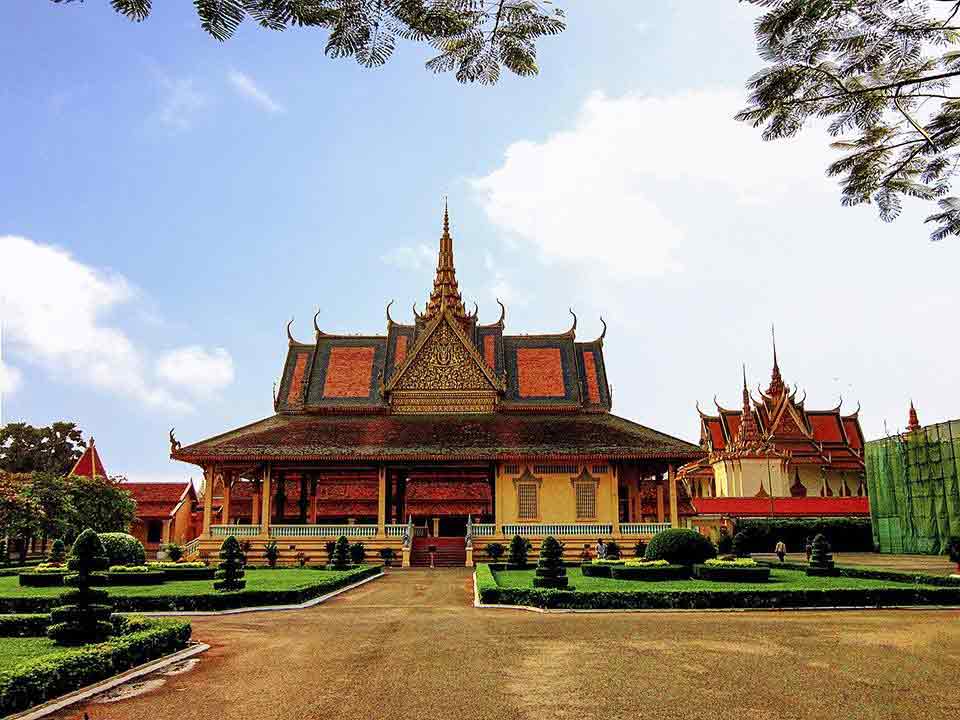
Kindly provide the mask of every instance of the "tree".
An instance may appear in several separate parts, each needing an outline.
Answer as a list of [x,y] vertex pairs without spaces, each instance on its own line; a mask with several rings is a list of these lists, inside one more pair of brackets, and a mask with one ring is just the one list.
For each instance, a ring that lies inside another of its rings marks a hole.
[[528,554],[531,546],[528,540],[518,535],[514,535],[510,543],[507,564],[507,569],[522,569],[526,568],[528,560]]
[[[295,27],[313,27],[328,30],[325,53],[332,58],[351,57],[365,67],[380,67],[391,57],[398,39],[428,44],[439,53],[425,64],[434,73],[455,70],[458,82],[496,83],[502,66],[522,77],[537,74],[536,43],[541,37],[559,34],[565,29],[565,14],[549,0],[217,0],[194,0],[202,29],[219,41],[228,40],[247,17],[264,28],[278,31]],[[110,0],[114,10],[138,23],[149,18],[153,0]],[[51,0],[57,4],[73,4],[84,0]]]
[[569,582],[563,560],[563,545],[552,536],[547,536],[541,545],[538,563],[533,582],[534,587],[543,588],[567,588]]
[[51,550],[47,559],[47,563],[54,565],[62,565],[66,559],[65,543],[60,539],[56,539],[51,546]]
[[342,570],[347,569],[350,564],[350,544],[348,540],[345,536],[340,536],[336,542],[330,564],[331,569]]
[[96,571],[107,569],[108,561],[102,543],[95,532],[88,528],[81,533],[74,544],[67,567],[73,573],[66,576],[65,582],[77,588],[61,595],[61,605],[52,609],[51,614],[52,623],[47,630],[48,636],[59,644],[74,645],[100,642],[112,635],[113,627],[109,621],[112,611],[106,591],[92,589],[91,584],[91,574]]
[[953,95],[952,82],[960,73],[960,0],[940,0],[932,5],[926,0],[740,0],[768,9],[755,25],[759,55],[769,64],[748,81],[749,101],[736,118],[762,128],[765,140],[795,136],[810,120],[828,120],[827,132],[838,140],[831,145],[844,154],[827,168],[827,175],[841,179],[843,205],[849,206],[875,202],[882,220],[890,222],[899,216],[904,195],[938,203],[940,209],[925,219],[936,226],[930,237],[935,240],[960,233],[960,198],[949,196],[951,179],[958,170],[960,134],[960,95]]
[[66,480],[70,501],[78,518],[87,526],[98,532],[126,532],[133,521],[136,511],[136,503],[129,492],[123,488],[121,478],[90,478],[83,476],[69,476]]
[[27,550],[30,538],[36,534],[45,520],[45,516],[41,505],[25,493],[22,477],[0,472],[0,532],[10,538],[20,540],[20,561],[25,563]]
[[24,491],[27,496],[35,500],[43,508],[44,516],[39,524],[39,532],[43,535],[44,541],[49,538],[75,537],[81,530],[83,521],[77,513],[69,490],[70,482],[66,477],[50,472],[36,471],[24,480]]
[[221,592],[242,590],[245,586],[244,574],[245,556],[239,543],[234,536],[230,535],[222,543],[219,553],[221,560],[215,576],[214,589]]
[[55,422],[51,426],[38,428],[24,423],[10,423],[0,428],[0,469],[13,473],[47,472],[56,475],[66,475],[80,457],[86,445],[82,438],[82,433],[73,422]]

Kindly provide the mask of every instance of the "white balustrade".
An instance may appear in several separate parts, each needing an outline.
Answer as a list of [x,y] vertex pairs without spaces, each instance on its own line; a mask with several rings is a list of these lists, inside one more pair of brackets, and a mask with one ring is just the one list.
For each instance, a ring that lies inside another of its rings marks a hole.
[[671,527],[671,525],[668,521],[667,523],[621,523],[620,526],[621,533],[624,535],[653,535]]
[[251,537],[260,535],[261,529],[259,525],[210,525],[210,533],[212,537],[227,537],[231,535],[235,537]]
[[377,530],[377,525],[270,525],[270,535],[275,537],[318,538],[337,538],[341,536],[371,538],[376,536]]
[[473,537],[486,537],[495,536],[495,524],[491,523],[474,523],[472,526]]
[[407,528],[407,524],[389,524],[385,526],[385,533],[387,537],[403,537],[404,532]]
[[425,537],[427,534],[427,527],[414,527],[414,537]]
[[574,536],[579,537],[592,536],[597,537],[608,536],[612,534],[612,525],[608,524],[504,524],[503,529],[503,534],[508,537],[513,535],[542,537],[549,536]]

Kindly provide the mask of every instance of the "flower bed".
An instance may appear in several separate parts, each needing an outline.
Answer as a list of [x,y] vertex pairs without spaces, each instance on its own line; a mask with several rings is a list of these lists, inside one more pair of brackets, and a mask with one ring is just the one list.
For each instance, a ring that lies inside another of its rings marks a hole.
[[642,581],[660,581],[684,579],[690,576],[690,568],[682,565],[672,565],[664,561],[655,561],[650,563],[629,563],[611,568],[611,578],[617,580]]
[[758,565],[752,561],[749,561],[754,564],[737,564],[737,561],[723,561],[712,563],[708,561],[704,564],[694,565],[693,574],[697,579],[721,582],[739,582],[743,583],[766,582],[770,579],[770,568]]
[[124,566],[113,566],[106,574],[107,584],[111,586],[132,586],[155,585],[162,584],[167,578],[165,571],[155,571],[142,566],[122,567]]
[[160,620],[149,620],[141,618],[123,618],[117,620],[118,630],[122,633],[106,642],[74,649],[61,649],[44,637],[30,638],[42,649],[50,650],[34,659],[21,660],[8,667],[0,667],[0,715],[12,714],[107,678],[185,647],[190,640],[191,628],[189,622],[168,619]]

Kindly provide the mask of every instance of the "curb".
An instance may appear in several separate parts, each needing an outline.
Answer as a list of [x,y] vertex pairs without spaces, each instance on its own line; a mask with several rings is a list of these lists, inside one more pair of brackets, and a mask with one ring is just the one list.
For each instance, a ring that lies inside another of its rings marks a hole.
[[136,612],[134,614],[152,617],[220,616],[256,612],[270,612],[306,609],[322,603],[340,594],[356,588],[374,580],[384,577],[386,573],[382,572],[365,578],[355,583],[345,586],[326,594],[299,604],[285,605],[255,606],[215,611],[193,611],[189,610],[181,611]]
[[474,600],[474,608],[486,610],[515,610],[545,614],[593,614],[668,613],[738,613],[761,612],[807,612],[830,611],[860,611],[867,610],[960,611],[960,606],[928,605],[850,606],[818,606],[767,608],[661,608],[608,609],[542,608],[531,606],[481,603],[476,580],[476,572],[473,576]]
[[204,652],[211,647],[204,643],[198,643],[179,651],[128,670],[122,673],[95,684],[88,686],[33,707],[19,714],[8,716],[6,720],[35,720],[41,718],[118,686]]

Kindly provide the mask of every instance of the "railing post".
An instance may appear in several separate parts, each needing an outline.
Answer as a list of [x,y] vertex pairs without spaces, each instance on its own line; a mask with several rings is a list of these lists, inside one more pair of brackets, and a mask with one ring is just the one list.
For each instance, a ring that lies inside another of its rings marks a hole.
[[212,466],[207,466],[204,470],[204,499],[203,522],[202,537],[207,540],[210,536],[210,532],[212,508],[213,482],[214,472]]
[[675,469],[671,463],[668,467],[669,497],[670,521],[672,527],[679,527],[678,503],[677,492],[677,485]]
[[386,467],[382,465],[378,468],[378,509],[377,532],[377,538],[385,538],[386,502]]
[[264,467],[261,485],[261,502],[262,504],[260,516],[260,536],[264,538],[269,537],[269,528],[271,520],[271,497],[272,493],[271,484],[271,468],[268,462]]

